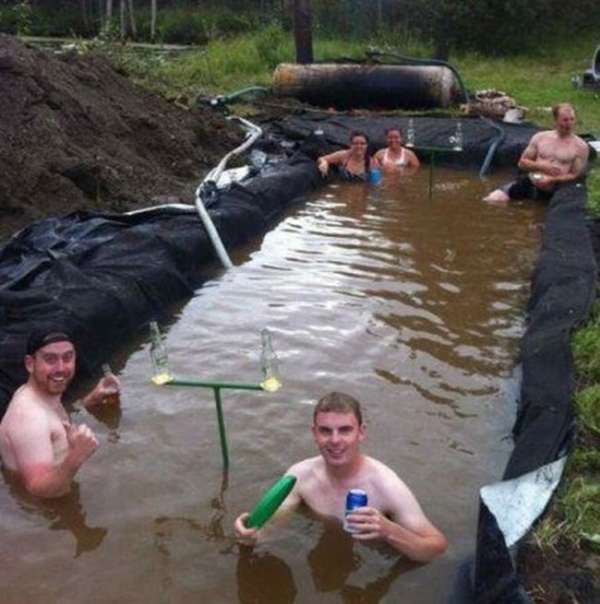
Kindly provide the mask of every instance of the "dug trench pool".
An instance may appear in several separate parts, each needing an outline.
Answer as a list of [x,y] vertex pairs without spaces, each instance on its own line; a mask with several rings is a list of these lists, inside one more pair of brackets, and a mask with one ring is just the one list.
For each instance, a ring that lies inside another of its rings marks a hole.
[[[27,499],[13,487],[0,489],[1,557],[5,579],[2,600],[7,604],[46,602],[232,602],[445,602],[459,563],[474,550],[479,487],[499,479],[511,449],[510,431],[515,418],[515,359],[523,329],[530,279],[539,244],[530,227],[543,219],[543,207],[527,203],[495,208],[479,201],[503,176],[483,183],[468,173],[437,169],[432,198],[427,197],[428,171],[399,181],[387,178],[380,187],[331,183],[288,211],[271,232],[232,253],[236,267],[227,273],[207,267],[206,281],[193,298],[175,309],[165,330],[172,368],[176,374],[213,379],[252,381],[259,378],[260,329],[269,327],[281,361],[283,388],[275,394],[226,392],[223,398],[231,458],[230,475],[223,477],[214,405],[210,392],[152,386],[147,335],[125,343],[111,361],[123,381],[122,408],[103,416],[75,415],[75,422],[87,421],[100,438],[101,448],[80,473],[77,488],[69,498],[42,506]],[[355,544],[339,529],[302,513],[253,552],[240,552],[233,538],[233,521],[238,514],[251,508],[264,489],[294,461],[315,454],[309,429],[314,400],[333,389],[349,392],[364,402],[367,422],[365,451],[391,466],[410,485],[431,520],[445,532],[451,545],[443,558],[421,567],[399,561],[392,551]]]

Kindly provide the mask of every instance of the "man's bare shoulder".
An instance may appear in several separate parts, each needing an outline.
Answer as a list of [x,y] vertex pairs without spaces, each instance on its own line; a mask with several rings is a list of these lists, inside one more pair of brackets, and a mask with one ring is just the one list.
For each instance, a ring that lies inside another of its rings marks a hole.
[[557,135],[556,131],[552,130],[546,130],[535,133],[531,138],[529,144],[538,144],[541,142],[552,141],[557,139]]
[[396,472],[382,462],[370,456],[364,456],[366,470],[370,477],[384,484],[389,484],[400,480]]
[[573,134],[573,138],[575,143],[578,148],[578,151],[585,153],[587,155],[589,152],[589,147],[585,140],[578,136]]
[[10,402],[2,421],[2,426],[6,429],[13,429],[34,422],[46,421],[47,414],[38,398],[31,392],[27,385],[22,385],[14,394]]
[[308,458],[296,463],[289,468],[286,473],[294,475],[300,481],[304,480],[312,476],[319,471],[323,464],[321,456],[315,456],[317,457]]

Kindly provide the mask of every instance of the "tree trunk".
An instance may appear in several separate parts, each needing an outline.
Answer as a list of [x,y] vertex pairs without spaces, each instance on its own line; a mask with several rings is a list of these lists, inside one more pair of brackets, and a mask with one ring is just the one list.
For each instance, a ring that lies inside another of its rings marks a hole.
[[157,7],[157,0],[151,0],[151,39],[153,43],[156,38],[156,29]]
[[450,52],[450,44],[448,39],[443,35],[437,35],[434,40],[434,54],[433,58],[437,60],[448,61],[449,56]]
[[294,28],[296,51],[296,62],[302,64],[313,63],[312,26],[312,13],[310,0],[294,0]]
[[126,16],[125,12],[126,6],[125,4],[126,0],[120,0],[120,36],[121,40],[124,40],[126,36]]
[[106,0],[106,20],[107,24],[111,21],[113,12],[113,0]]
[[89,30],[89,24],[88,13],[87,0],[80,0],[82,19],[86,31]]
[[133,0],[128,0],[127,5],[128,3],[128,6],[130,21],[131,34],[134,39],[137,38],[137,30],[135,16],[134,11]]

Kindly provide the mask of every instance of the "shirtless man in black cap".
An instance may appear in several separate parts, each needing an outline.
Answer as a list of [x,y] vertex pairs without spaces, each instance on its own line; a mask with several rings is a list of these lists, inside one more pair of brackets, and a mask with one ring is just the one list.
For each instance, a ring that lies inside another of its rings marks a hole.
[[[72,480],[79,468],[94,452],[98,446],[98,441],[87,425],[72,425],[62,403],[62,396],[74,376],[76,364],[76,350],[69,334],[56,330],[41,330],[30,335],[24,362],[29,376],[28,381],[15,392],[0,425],[0,455],[5,468],[16,475],[32,495],[47,498],[61,496],[69,492]],[[111,375],[102,378],[92,392],[81,401],[85,407],[91,407],[102,403],[120,387],[118,379]]]

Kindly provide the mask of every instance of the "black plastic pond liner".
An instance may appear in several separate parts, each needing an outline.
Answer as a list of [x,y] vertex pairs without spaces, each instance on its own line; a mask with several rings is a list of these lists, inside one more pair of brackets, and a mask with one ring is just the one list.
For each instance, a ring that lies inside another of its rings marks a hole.
[[[14,236],[0,250],[0,418],[13,392],[27,378],[23,364],[27,335],[34,326],[60,323],[74,334],[78,346],[80,374],[91,374],[121,342],[127,339],[150,318],[162,315],[167,307],[192,295],[199,282],[199,268],[216,258],[198,215],[157,210],[131,216],[77,212],[61,218],[52,218],[35,223]],[[317,187],[321,180],[313,161],[300,153],[289,160],[270,168],[262,175],[223,193],[210,214],[226,246],[233,247],[265,231],[270,222],[297,197]]]
[[[509,124],[476,118],[460,118],[464,138],[463,151],[459,153],[448,151],[436,152],[435,161],[450,166],[479,168],[486,157],[489,147],[498,137],[498,127],[504,131],[504,137],[495,151],[492,164],[496,167],[515,167],[521,154],[531,138],[540,128],[530,126]],[[385,130],[392,126],[402,128],[405,132],[410,118],[393,116],[385,117],[369,115],[359,116],[339,115],[310,116],[308,115],[290,116],[271,124],[272,131],[287,139],[302,141],[316,131],[322,131],[322,138],[331,150],[348,146],[351,131],[358,130],[365,132],[369,138],[372,152],[386,146]],[[422,160],[428,161],[429,155],[418,147],[451,147],[450,138],[454,135],[458,119],[426,117],[413,117],[416,134],[416,151]]]
[[[528,309],[528,326],[521,343],[522,381],[517,418],[513,430],[515,445],[505,470],[503,480],[510,480],[533,471],[555,460],[569,448],[574,425],[574,417],[571,406],[575,386],[570,341],[572,332],[588,315],[595,298],[597,267],[585,213],[586,193],[583,184],[571,184],[560,189],[553,197],[547,210],[541,251],[532,279],[532,289]],[[481,499],[475,562],[469,573],[462,572],[462,583],[453,595],[452,602],[501,603],[509,604],[531,602],[521,586],[511,551],[507,547],[497,520]]]
[[575,389],[573,361],[570,344],[571,334],[575,327],[586,319],[595,299],[597,266],[585,214],[586,194],[583,184],[574,184],[562,189],[553,196],[545,221],[542,250],[532,280],[532,291],[528,309],[528,326],[521,345],[523,380],[518,415],[513,431],[515,446],[503,478],[509,479],[530,471],[555,459],[564,445],[573,420],[570,404]]

